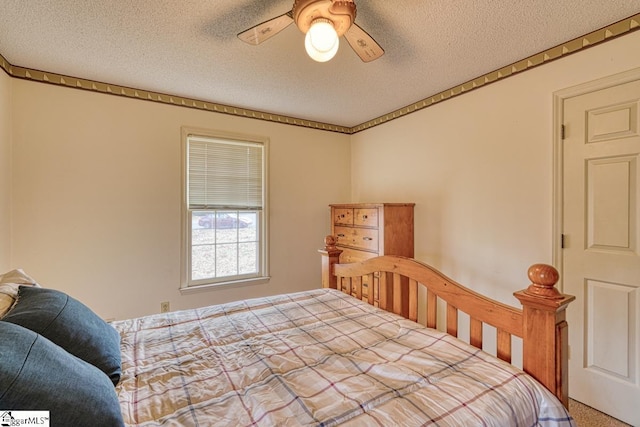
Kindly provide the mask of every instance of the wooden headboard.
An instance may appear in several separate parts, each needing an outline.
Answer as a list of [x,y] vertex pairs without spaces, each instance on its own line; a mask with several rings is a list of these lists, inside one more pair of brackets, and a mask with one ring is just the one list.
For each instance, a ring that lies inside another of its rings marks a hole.
[[[439,306],[445,305],[446,333],[458,337],[458,312],[465,312],[469,317],[469,343],[478,348],[483,348],[483,323],[495,327],[497,334],[495,355],[511,364],[512,359],[511,336],[521,337],[523,341],[522,368],[555,394],[567,408],[568,404],[568,327],[565,317],[565,311],[568,305],[576,297],[560,293],[555,286],[559,278],[558,272],[554,267],[544,264],[533,264],[527,272],[532,283],[529,288],[513,293],[522,305],[522,309],[515,308],[484,296],[457,283],[433,268],[414,259],[396,256],[381,256],[358,263],[339,264],[339,256],[342,251],[335,246],[335,238],[327,236],[324,249],[319,251],[322,255],[322,287],[337,289],[414,321],[418,321],[419,308],[426,308],[426,327],[436,328]],[[426,301],[418,298],[420,287],[426,288]]]

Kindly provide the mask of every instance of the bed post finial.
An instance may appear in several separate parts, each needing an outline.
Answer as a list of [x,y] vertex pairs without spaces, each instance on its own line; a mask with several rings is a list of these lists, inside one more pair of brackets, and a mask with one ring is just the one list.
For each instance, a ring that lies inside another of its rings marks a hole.
[[325,248],[318,250],[322,256],[322,288],[328,288],[337,289],[337,279],[334,273],[334,265],[339,263],[339,257],[343,250],[336,248],[336,241],[335,237],[331,235],[327,235],[325,238]]
[[544,264],[534,264],[528,270],[528,275],[532,283],[527,289],[513,293],[523,306],[523,369],[533,376],[555,394],[567,408],[568,405],[568,327],[565,317],[565,312],[568,305],[576,297],[560,293],[555,286],[559,278],[559,273],[554,267]]
[[325,249],[328,250],[337,250],[335,237],[331,235],[327,235],[324,240],[325,244]]
[[562,299],[563,295],[558,290],[555,286],[559,279],[559,272],[553,267],[546,264],[533,264],[528,270],[528,276],[532,283],[524,292],[530,295],[538,296],[543,298]]

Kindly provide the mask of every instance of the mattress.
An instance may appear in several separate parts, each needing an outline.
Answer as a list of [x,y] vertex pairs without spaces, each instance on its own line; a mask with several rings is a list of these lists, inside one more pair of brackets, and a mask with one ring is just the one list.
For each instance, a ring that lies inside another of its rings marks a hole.
[[114,322],[121,336],[122,378],[116,389],[126,426],[281,426],[417,426],[422,425],[455,426],[574,426],[574,422],[556,397],[523,371],[451,336],[379,309],[336,290],[321,289],[249,300]]

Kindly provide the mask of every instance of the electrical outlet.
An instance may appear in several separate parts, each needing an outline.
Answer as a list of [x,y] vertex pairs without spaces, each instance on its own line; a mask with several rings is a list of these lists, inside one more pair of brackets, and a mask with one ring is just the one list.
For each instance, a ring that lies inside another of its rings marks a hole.
[[160,302],[160,311],[161,313],[165,313],[170,311],[170,301]]

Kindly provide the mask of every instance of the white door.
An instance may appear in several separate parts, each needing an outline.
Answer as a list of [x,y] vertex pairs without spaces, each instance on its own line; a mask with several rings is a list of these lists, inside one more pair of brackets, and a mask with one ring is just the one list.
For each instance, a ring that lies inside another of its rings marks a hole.
[[563,220],[564,248],[562,252],[562,279],[565,293],[576,295],[576,299],[567,310],[570,337],[569,384],[570,397],[636,426],[640,426],[640,131],[640,79],[565,99],[563,106],[564,139],[563,144]]

